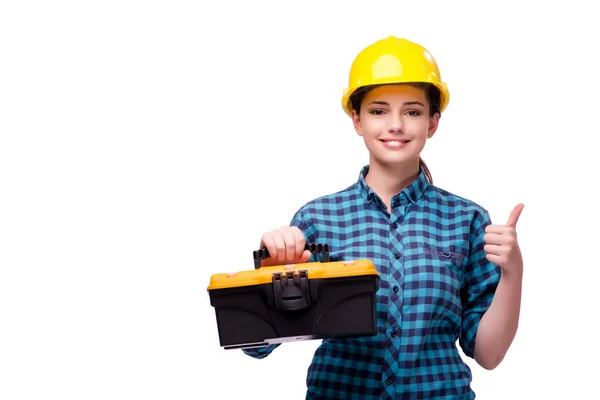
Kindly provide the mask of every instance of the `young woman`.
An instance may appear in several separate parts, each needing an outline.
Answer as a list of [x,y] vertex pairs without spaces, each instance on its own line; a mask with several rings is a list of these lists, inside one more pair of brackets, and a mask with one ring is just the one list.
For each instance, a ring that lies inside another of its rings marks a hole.
[[[349,87],[342,100],[343,109],[352,118],[354,129],[363,138],[370,155],[370,163],[362,168],[355,183],[343,190],[310,201],[295,213],[290,225],[263,234],[260,245],[268,249],[271,257],[263,260],[263,266],[309,262],[312,254],[304,250],[305,242],[329,244],[331,261],[368,258],[374,262],[381,276],[376,309],[377,335],[366,338],[324,340],[316,351],[307,376],[307,399],[472,399],[476,396],[470,386],[472,373],[460,356],[457,341],[465,354],[486,369],[493,369],[501,362],[516,333],[519,319],[523,263],[517,240],[516,223],[524,205],[517,205],[505,225],[492,225],[487,210],[474,202],[433,185],[431,174],[420,156],[427,140],[435,134],[442,114],[449,101],[449,93],[441,78],[436,61],[426,49],[408,40],[391,37],[372,44],[358,54],[350,70]],[[263,359],[279,345],[243,351],[250,356]]]

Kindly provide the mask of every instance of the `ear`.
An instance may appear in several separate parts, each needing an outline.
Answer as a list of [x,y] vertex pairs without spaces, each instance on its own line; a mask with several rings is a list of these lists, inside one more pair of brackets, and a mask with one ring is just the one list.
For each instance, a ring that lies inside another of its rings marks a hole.
[[435,116],[429,118],[428,137],[429,138],[433,137],[438,128],[440,117],[440,115],[441,114],[437,113],[433,115]]
[[352,115],[353,125],[355,130],[358,135],[362,137],[363,135],[360,119],[359,115],[357,114],[355,110],[352,110]]

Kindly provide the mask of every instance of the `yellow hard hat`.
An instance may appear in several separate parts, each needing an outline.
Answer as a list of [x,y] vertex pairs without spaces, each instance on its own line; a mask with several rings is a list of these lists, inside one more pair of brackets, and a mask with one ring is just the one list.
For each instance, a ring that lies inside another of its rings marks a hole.
[[350,116],[352,111],[349,99],[353,92],[360,87],[377,84],[408,83],[424,82],[434,84],[440,91],[441,97],[440,112],[445,109],[449,101],[449,92],[445,83],[441,81],[441,76],[437,63],[431,54],[423,47],[406,39],[391,36],[385,39],[380,40],[368,46],[359,53],[352,64],[349,76],[348,87],[344,91],[342,99],[342,106],[345,112]]

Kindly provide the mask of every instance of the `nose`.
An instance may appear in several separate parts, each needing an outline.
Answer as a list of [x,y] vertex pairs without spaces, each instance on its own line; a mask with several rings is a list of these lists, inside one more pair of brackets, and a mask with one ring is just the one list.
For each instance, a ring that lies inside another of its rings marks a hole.
[[402,133],[403,129],[402,119],[400,115],[397,113],[392,113],[391,116],[390,125],[388,128],[388,132],[391,133]]

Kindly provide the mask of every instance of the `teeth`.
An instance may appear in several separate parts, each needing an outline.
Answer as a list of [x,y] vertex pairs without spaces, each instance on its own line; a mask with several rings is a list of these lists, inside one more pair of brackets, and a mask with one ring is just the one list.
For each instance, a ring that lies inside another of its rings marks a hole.
[[399,146],[401,144],[406,143],[406,141],[390,140],[386,140],[385,143],[391,146]]

